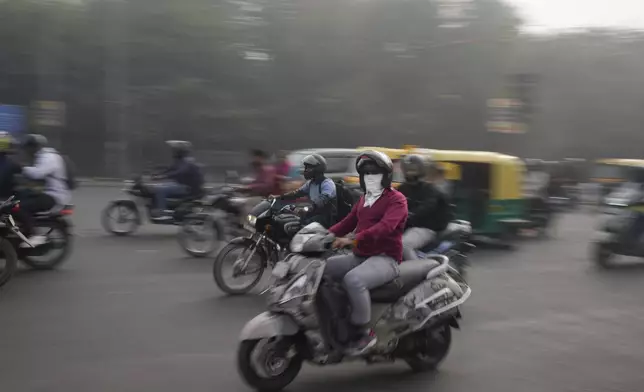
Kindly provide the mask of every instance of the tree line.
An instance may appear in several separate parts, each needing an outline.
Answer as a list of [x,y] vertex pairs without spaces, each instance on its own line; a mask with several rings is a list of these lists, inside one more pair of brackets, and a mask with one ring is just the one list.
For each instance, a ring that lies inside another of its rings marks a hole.
[[[643,40],[637,33],[596,31],[535,38],[520,33],[520,21],[513,9],[500,0],[118,0],[0,0],[0,103],[29,106],[40,100],[65,102],[65,126],[49,126],[30,121],[29,130],[44,133],[74,159],[85,175],[123,175],[165,157],[162,140],[179,138],[193,140],[199,157],[215,169],[241,160],[228,153],[260,146],[269,150],[314,147],[417,144],[429,147],[496,150],[525,155],[580,155],[630,153],[628,149],[606,151],[606,141],[618,136],[631,151],[638,119],[637,64]],[[541,75],[538,90],[540,106],[531,130],[525,135],[490,134],[486,129],[488,99],[503,95],[507,74],[526,71]]]

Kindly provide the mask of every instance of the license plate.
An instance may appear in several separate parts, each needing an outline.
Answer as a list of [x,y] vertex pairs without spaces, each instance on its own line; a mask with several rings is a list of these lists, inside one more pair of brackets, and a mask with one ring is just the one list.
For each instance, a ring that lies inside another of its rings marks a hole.
[[243,228],[246,230],[253,233],[256,231],[255,227],[251,226],[247,224],[245,224],[244,223]]

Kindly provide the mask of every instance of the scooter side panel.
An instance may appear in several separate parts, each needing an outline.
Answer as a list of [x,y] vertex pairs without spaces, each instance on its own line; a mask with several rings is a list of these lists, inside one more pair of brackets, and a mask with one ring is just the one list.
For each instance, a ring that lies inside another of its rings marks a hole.
[[268,338],[280,336],[291,336],[297,334],[299,329],[298,325],[289,316],[277,314],[269,312],[265,312],[260,314],[248,322],[241,331],[240,340],[252,340]]

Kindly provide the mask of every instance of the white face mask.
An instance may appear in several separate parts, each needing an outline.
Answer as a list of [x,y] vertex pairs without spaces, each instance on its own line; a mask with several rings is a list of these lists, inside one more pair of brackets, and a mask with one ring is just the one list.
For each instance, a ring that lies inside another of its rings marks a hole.
[[364,181],[367,194],[368,193],[372,193],[376,194],[381,192],[383,189],[382,184],[383,174],[372,174],[370,175],[364,175]]

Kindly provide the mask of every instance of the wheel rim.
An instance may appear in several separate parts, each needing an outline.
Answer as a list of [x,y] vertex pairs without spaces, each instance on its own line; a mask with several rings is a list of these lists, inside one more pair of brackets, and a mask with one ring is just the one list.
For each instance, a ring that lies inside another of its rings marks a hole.
[[280,376],[288,369],[292,357],[289,355],[290,349],[280,349],[280,342],[284,341],[281,339],[272,338],[268,339],[260,340],[253,350],[251,354],[250,362],[251,366],[260,377],[268,379]]
[[110,230],[116,233],[127,233],[132,231],[137,224],[137,215],[135,211],[131,208],[126,206],[120,205],[115,205],[107,212],[106,216],[108,224]]
[[190,252],[195,253],[207,253],[213,251],[217,243],[217,231],[213,225],[208,223],[206,219],[195,219],[185,222],[185,223],[182,229],[184,231],[183,238],[184,247]]
[[[66,250],[67,242],[67,235],[61,228],[55,227],[37,227],[36,232],[40,235],[47,237],[46,243],[34,249],[28,257],[31,263],[37,265],[49,265],[63,256]],[[44,253],[38,252],[40,247]]]
[[[235,271],[235,265],[238,265],[249,256],[251,249],[247,248],[235,247],[227,252],[222,258],[220,265],[220,272],[222,279],[231,290],[242,291],[247,289],[255,284],[259,279],[263,271],[263,262],[261,257],[256,251],[248,263],[246,269],[242,271]],[[235,284],[236,281],[240,283]]]

